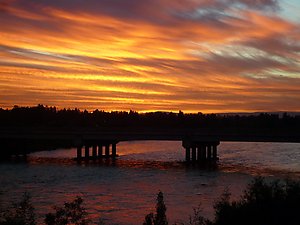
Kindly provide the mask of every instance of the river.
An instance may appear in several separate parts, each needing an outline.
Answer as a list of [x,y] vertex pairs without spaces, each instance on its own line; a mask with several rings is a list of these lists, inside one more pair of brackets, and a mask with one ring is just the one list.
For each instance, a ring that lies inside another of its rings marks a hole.
[[119,143],[117,147],[119,156],[115,163],[103,160],[99,163],[85,163],[77,164],[73,159],[76,154],[76,149],[64,149],[36,152],[29,155],[27,162],[6,162],[0,164],[0,194],[1,206],[4,207],[11,202],[19,200],[24,192],[28,192],[32,197],[32,201],[39,219],[38,223],[43,223],[43,215],[53,210],[52,205],[61,205],[66,201],[71,201],[77,196],[81,196],[84,200],[84,204],[91,218],[95,221],[100,217],[108,224],[133,225],[142,223],[146,214],[155,210],[156,195],[160,189],[163,193],[167,209],[167,214],[170,224],[177,222],[187,222],[189,217],[193,212],[193,208],[200,207],[204,216],[213,218],[213,206],[225,189],[229,189],[233,199],[238,198],[248,183],[256,176],[262,176],[269,180],[291,178],[300,180],[300,144],[276,143],[257,143],[227,142],[221,143],[218,148],[219,160],[217,167],[200,168],[196,166],[187,166],[182,162],[185,157],[181,142],[172,141],[139,141]]

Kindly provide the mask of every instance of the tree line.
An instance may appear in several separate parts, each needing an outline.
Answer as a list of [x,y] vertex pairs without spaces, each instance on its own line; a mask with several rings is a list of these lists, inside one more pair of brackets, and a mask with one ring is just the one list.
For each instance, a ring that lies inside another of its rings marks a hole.
[[33,107],[21,107],[15,106],[11,109],[4,109],[0,108],[0,125],[5,127],[10,126],[14,127],[23,126],[36,126],[59,127],[83,127],[96,128],[119,127],[132,127],[161,128],[213,128],[237,128],[258,129],[262,128],[273,129],[283,129],[291,131],[299,130],[300,124],[300,115],[290,115],[287,113],[280,114],[276,113],[242,114],[212,114],[192,113],[184,113],[180,111],[178,113],[172,112],[154,112],[140,113],[133,111],[114,111],[108,112],[100,110],[95,110],[89,113],[87,110],[71,109],[59,109],[42,105],[38,105]]

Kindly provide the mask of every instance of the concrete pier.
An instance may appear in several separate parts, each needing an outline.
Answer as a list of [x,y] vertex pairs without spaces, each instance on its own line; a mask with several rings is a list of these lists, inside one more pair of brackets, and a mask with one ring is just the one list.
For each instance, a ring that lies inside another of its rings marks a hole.
[[112,146],[112,155],[111,153],[112,158],[116,158],[117,154],[116,153],[116,143],[113,143]]
[[[193,162],[191,163],[199,162],[214,161],[218,160],[217,153],[217,146],[218,146],[220,142],[218,141],[207,141],[203,142],[199,141],[195,141],[185,140],[182,144],[186,151],[186,162]],[[190,151],[192,148],[192,158],[190,158]]]
[[217,145],[213,145],[213,160],[217,160],[218,159],[217,154]]
[[190,147],[186,147],[185,150],[186,148],[186,158],[185,156],[186,162],[188,162],[190,161]]
[[192,148],[192,162],[196,162],[196,148],[194,145]]
[[82,158],[82,146],[80,145],[81,146],[77,146],[77,160],[81,160]]
[[92,157],[94,160],[97,159],[97,145],[93,145],[92,150]]
[[201,160],[201,156],[202,152],[201,154],[201,149],[199,146],[197,149],[197,161],[200,161]]
[[212,158],[212,145],[207,145],[207,160],[211,160]]
[[206,159],[207,154],[206,153],[206,146],[204,145],[200,145],[199,147],[201,150],[201,156],[200,161],[205,161]]
[[[77,146],[77,161],[86,160],[84,161],[92,160],[94,161],[98,159],[106,158],[106,159],[110,158],[115,159],[117,156],[117,145],[118,141],[101,141],[100,143],[95,141],[82,141],[82,143]],[[197,163],[210,161],[214,161],[218,160],[217,151],[217,146],[221,143],[218,141],[197,141],[183,140],[182,145],[185,149],[185,158],[186,162],[190,163]],[[83,152],[83,146],[84,148],[84,155]]]
[[98,158],[102,158],[103,156],[103,145],[98,145],[98,155],[97,153]]
[[85,147],[85,159],[89,159],[89,154],[90,156],[89,151],[89,147],[87,144]]
[[[94,161],[98,159],[107,158],[116,158],[117,156],[117,141],[105,141],[98,143],[95,141],[85,141],[87,142],[83,142],[83,144],[77,146],[77,155],[76,159],[79,161],[83,160],[87,161],[88,160],[92,160]],[[110,145],[111,147],[111,153],[110,150]],[[83,151],[83,147],[84,145],[84,149]],[[83,153],[84,150],[84,155]]]
[[109,158],[110,154],[110,144],[106,144],[105,147],[105,157],[108,158]]

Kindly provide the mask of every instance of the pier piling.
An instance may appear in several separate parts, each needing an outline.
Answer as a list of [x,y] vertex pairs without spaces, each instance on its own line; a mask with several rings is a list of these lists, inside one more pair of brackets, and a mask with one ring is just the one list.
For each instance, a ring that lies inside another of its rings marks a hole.
[[87,145],[85,145],[85,159],[89,159],[89,146]]
[[212,158],[212,147],[213,146],[209,145],[207,147],[207,160],[211,160]]
[[218,159],[217,154],[217,145],[213,145],[213,159],[216,160]]
[[186,147],[186,162],[189,162],[190,160],[190,148],[188,147]]
[[92,156],[94,160],[97,159],[97,145],[93,145],[92,150]]
[[116,158],[117,154],[116,153],[116,143],[113,143],[112,146],[112,158]]
[[192,147],[192,162],[196,162],[196,147],[194,147],[196,146]]
[[98,158],[102,158],[103,156],[103,145],[98,145]]
[[201,153],[201,161],[205,161],[206,159],[206,146],[204,145],[200,145]]
[[108,158],[109,158],[110,154],[110,144],[106,144],[105,147],[105,157]]
[[[82,140],[82,144],[78,144],[77,147],[77,155],[76,159],[79,161],[84,160],[86,161],[91,160],[96,161],[97,159],[108,158],[116,158],[117,156],[117,146],[118,141],[113,141],[115,140],[109,141],[110,140],[99,141],[99,142],[95,140]],[[111,153],[110,150],[110,145],[112,146],[111,149]]]
[[81,160],[82,158],[82,146],[77,146],[77,160]]
[[217,153],[217,146],[221,142],[217,141],[188,141],[184,140],[182,144],[186,151],[186,162],[188,162],[192,161],[193,163],[196,162],[214,161],[218,160]]

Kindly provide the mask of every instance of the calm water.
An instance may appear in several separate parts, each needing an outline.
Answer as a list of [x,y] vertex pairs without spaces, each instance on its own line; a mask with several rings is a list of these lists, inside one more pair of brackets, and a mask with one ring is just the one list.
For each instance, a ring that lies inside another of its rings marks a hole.
[[[203,215],[211,218],[213,214],[213,204],[227,187],[232,192],[232,198],[236,198],[242,193],[242,189],[251,181],[253,177],[259,175],[264,176],[268,179],[289,177],[300,180],[300,144],[272,143],[222,143],[219,147],[219,155],[220,159],[217,169],[201,169],[194,167],[187,167],[179,161],[184,160],[184,151],[180,142],[164,142],[148,141],[146,142],[130,142],[118,144],[118,152],[120,156],[115,163],[106,162],[98,163],[76,164],[72,159],[76,153],[75,149],[63,149],[52,151],[47,151],[31,154],[27,163],[0,163],[0,197],[2,206],[16,200],[26,191],[30,193],[37,212],[40,217],[51,210],[53,205],[60,205],[78,195],[83,197],[90,216],[95,219],[102,217],[111,223],[122,224],[142,224],[145,215],[154,210],[156,195],[159,190],[163,191],[167,208],[167,214],[171,223],[176,222],[187,221],[194,208],[201,204]],[[42,223],[42,218],[38,221]]]

